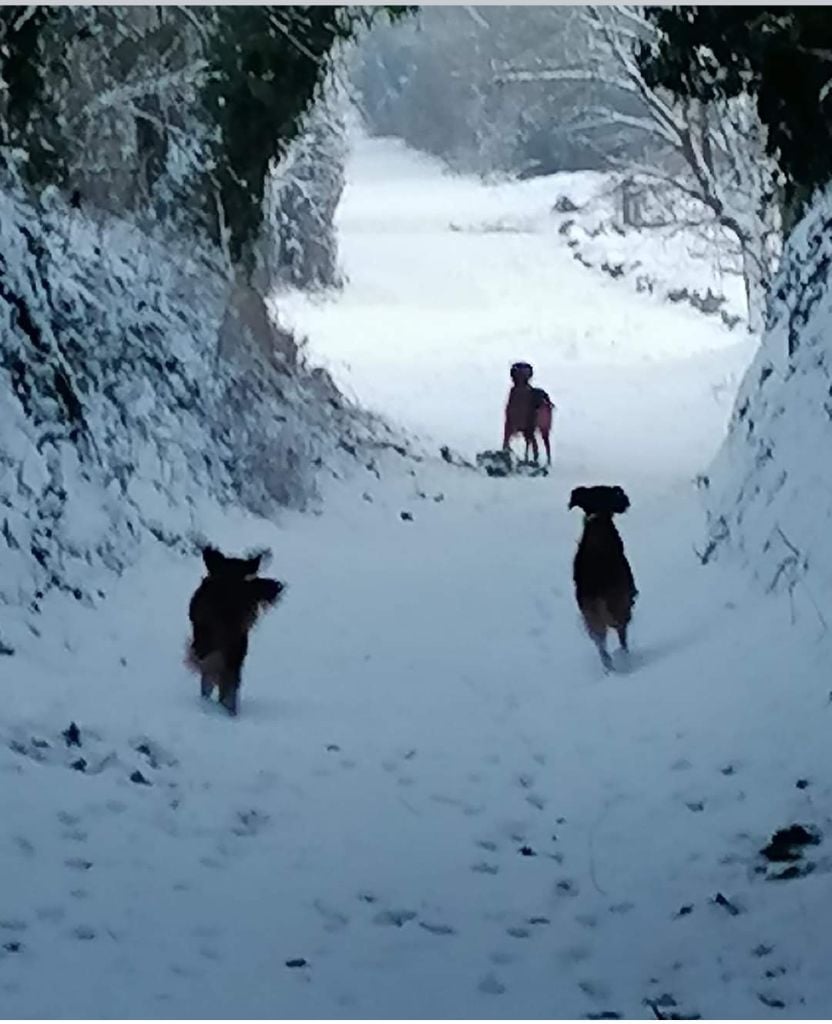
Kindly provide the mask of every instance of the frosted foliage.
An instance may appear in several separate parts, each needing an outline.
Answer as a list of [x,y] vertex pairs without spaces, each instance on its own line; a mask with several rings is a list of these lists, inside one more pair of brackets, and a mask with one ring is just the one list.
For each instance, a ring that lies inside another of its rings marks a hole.
[[829,340],[832,305],[828,276],[832,255],[832,195],[822,195],[792,235],[770,297],[766,331],[761,346],[741,385],[727,438],[711,474],[709,493],[712,551],[722,552],[727,540],[749,563],[766,589],[789,591],[796,611],[802,607],[813,620],[826,623],[822,608],[832,591],[832,548],[829,543],[829,519],[832,514],[832,496],[822,462],[832,440],[832,363]]
[[91,565],[118,571],[134,558],[137,547],[149,534],[184,551],[199,528],[196,506],[203,496],[270,514],[279,506],[302,507],[317,495],[315,477],[339,431],[349,433],[354,415],[333,388],[328,401],[320,401],[320,378],[296,362],[291,368],[263,353],[244,352],[245,338],[220,359],[216,342],[229,288],[206,250],[167,247],[118,220],[97,228],[47,195],[46,214],[5,193],[0,196],[0,408],[0,545],[4,560],[0,601],[33,601],[50,588],[59,587],[86,601],[95,597]]

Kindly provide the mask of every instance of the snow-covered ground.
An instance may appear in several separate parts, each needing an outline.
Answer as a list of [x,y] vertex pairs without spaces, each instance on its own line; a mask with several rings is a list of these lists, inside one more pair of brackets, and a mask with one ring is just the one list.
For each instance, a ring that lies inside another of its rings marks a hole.
[[[6,1016],[253,1017],[654,1017],[655,1013],[717,1017],[826,1016],[832,1004],[825,940],[830,926],[825,845],[813,849],[814,876],[777,883],[754,871],[770,832],[795,820],[828,827],[828,692],[821,649],[789,623],[787,602],[762,596],[729,564],[701,566],[692,548],[705,531],[687,481],[706,466],[719,443],[751,345],[691,310],[664,306],[578,265],[553,233],[454,230],[547,208],[539,183],[492,188],[442,174],[433,163],[382,140],[358,147],[340,219],[348,288],[333,302],[283,296],[280,309],[309,334],[311,349],[357,397],[424,438],[426,451],[447,443],[467,454],[497,444],[509,362],[529,358],[557,404],[555,470],[547,479],[492,480],[469,470],[382,453],[375,472],[330,486],[322,516],[287,513],[276,523],[202,509],[198,518],[214,542],[237,550],[267,542],[275,551],[273,573],[290,583],[284,602],[258,626],[246,668],[240,718],[232,722],[202,704],[182,664],[187,602],[201,569],[160,550],[122,578],[98,612],[48,597],[38,640],[4,661],[2,900],[0,904],[0,991]],[[565,506],[577,482],[624,484],[634,505],[620,524],[640,589],[631,671],[606,677],[576,618],[569,567],[580,522]],[[74,720],[82,746],[68,748],[60,733]]]

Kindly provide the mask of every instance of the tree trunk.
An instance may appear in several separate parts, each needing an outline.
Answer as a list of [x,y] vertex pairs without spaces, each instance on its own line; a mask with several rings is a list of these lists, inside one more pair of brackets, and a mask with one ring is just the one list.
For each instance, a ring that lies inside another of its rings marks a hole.
[[764,264],[765,257],[761,246],[755,246],[753,240],[745,239],[741,241],[742,261],[742,270],[747,306],[748,330],[753,333],[761,333],[765,326],[766,302],[767,304],[768,282]]

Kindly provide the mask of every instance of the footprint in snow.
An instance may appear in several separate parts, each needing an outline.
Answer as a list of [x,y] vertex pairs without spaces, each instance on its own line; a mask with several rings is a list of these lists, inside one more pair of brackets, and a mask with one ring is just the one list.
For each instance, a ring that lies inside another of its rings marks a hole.
[[418,926],[433,935],[444,936],[448,936],[456,934],[456,929],[449,925],[445,924],[420,921]]
[[495,875],[499,874],[499,866],[482,861],[471,866],[471,871],[482,874]]
[[79,857],[65,859],[64,865],[69,868],[79,871],[86,871],[93,867],[93,862]]
[[0,931],[19,933],[25,931],[27,927],[27,923],[22,919],[13,918],[0,920]]
[[327,904],[320,899],[316,899],[313,903],[313,907],[324,920],[324,930],[328,932],[334,932],[339,931],[346,927],[349,923],[349,917],[337,909]]
[[54,924],[60,923],[66,917],[66,911],[60,907],[45,907],[37,910],[36,915],[39,920]]
[[14,843],[22,855],[29,857],[34,856],[35,852],[34,844],[24,836],[16,836],[14,839]]
[[404,909],[382,910],[373,917],[373,923],[380,926],[391,926],[400,927],[417,917],[416,912]]
[[633,910],[635,905],[629,901],[623,901],[609,906],[609,912],[615,914],[624,914]]
[[500,995],[506,992],[506,986],[499,980],[494,972],[488,971],[480,981],[477,987],[480,992],[491,995]]
[[579,989],[592,999],[606,1000],[609,998],[609,990],[607,986],[599,982],[588,980],[583,980],[578,983]]
[[564,949],[560,955],[561,959],[565,962],[571,964],[581,963],[587,960],[591,957],[592,953],[591,949],[585,946],[578,945],[574,945]]
[[594,915],[587,913],[582,913],[575,916],[575,921],[582,926],[588,928],[595,928],[598,923],[597,919]]
[[269,823],[269,815],[255,809],[245,811],[238,811],[235,816],[236,820],[234,825],[231,826],[231,832],[235,835],[243,837],[248,837],[257,835]]
[[515,962],[517,958],[515,955],[505,950],[496,950],[490,954],[488,958],[491,963],[499,967],[507,966]]
[[433,802],[443,805],[460,808],[465,816],[474,816],[483,812],[485,808],[483,804],[473,804],[460,798],[448,796],[444,794],[435,794],[430,794],[429,799]]

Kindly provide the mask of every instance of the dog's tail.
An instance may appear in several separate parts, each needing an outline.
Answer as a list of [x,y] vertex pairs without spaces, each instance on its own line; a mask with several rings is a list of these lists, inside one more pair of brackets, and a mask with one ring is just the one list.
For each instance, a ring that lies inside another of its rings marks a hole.
[[243,620],[249,629],[253,627],[262,613],[277,603],[285,589],[285,584],[273,579],[260,577],[256,577],[245,582],[245,609],[243,613]]
[[251,581],[251,591],[253,599],[257,602],[258,606],[267,607],[273,606],[281,596],[285,589],[285,584],[280,581],[268,578],[257,577]]
[[185,668],[194,673],[200,673],[202,669],[201,661],[194,647],[193,639],[189,639],[186,643],[184,659]]
[[603,636],[607,629],[619,629],[627,626],[631,620],[635,598],[630,590],[618,588],[603,597],[598,597],[582,602],[580,608],[587,630],[593,636]]

